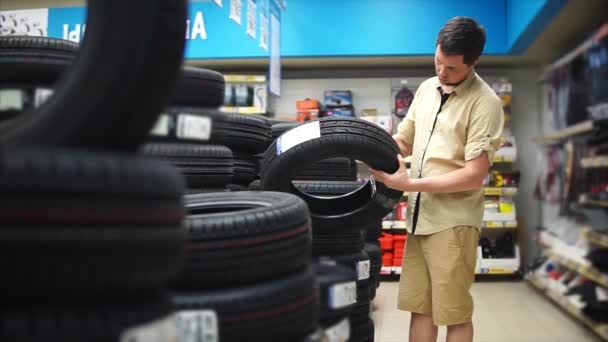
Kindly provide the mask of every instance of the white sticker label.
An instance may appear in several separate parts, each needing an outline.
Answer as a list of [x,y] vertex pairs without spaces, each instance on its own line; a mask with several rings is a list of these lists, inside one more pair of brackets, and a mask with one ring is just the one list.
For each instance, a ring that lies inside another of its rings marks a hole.
[[236,22],[237,24],[241,25],[242,9],[242,0],[231,0],[230,3],[231,5],[230,10],[230,14],[229,18]]
[[257,20],[257,8],[256,4],[254,0],[248,0],[247,19],[247,34],[251,37],[255,39],[256,38]]
[[302,125],[290,130],[279,137],[276,144],[277,148],[277,155],[280,155],[295,146],[304,142],[315,139],[320,138],[321,134],[320,129],[320,121],[312,121],[312,122]]
[[170,116],[166,114],[161,114],[152,130],[151,130],[150,134],[152,135],[159,136],[167,136],[169,135],[170,127]]
[[608,301],[608,291],[605,289],[598,286],[597,285],[595,292],[596,290],[596,296],[598,301],[603,302],[604,302]]
[[263,14],[260,14],[260,42],[259,46],[266,51],[269,51],[269,21],[267,17]]
[[218,319],[216,313],[211,310],[204,310],[196,311],[180,311],[175,314],[175,326],[177,327],[178,339],[179,342],[216,342],[219,340]]
[[350,324],[348,319],[344,319],[339,323],[325,330],[325,339],[322,340],[325,342],[342,342],[347,341],[350,337]]
[[357,268],[358,280],[362,280],[367,279],[370,277],[370,262],[371,261],[367,260],[366,261],[362,261],[357,263]]
[[183,114],[179,114],[177,122],[177,129],[176,134],[178,138],[195,139],[197,140],[208,141],[210,138],[212,130],[212,122],[211,118],[207,117],[203,117],[195,115]]
[[337,309],[345,307],[350,305],[356,303],[356,294],[357,294],[355,282],[348,282],[334,285],[329,288],[329,307],[333,309]]
[[165,318],[143,325],[131,328],[124,332],[119,339],[120,342],[155,342],[178,341],[178,332],[176,328],[174,315],[171,315]]
[[37,88],[35,91],[34,105],[36,108],[40,106],[44,103],[53,95],[54,91],[53,89],[41,88]]
[[6,89],[4,90],[0,90],[0,110],[5,111],[11,110],[15,110],[20,111],[24,109],[24,92],[21,90]]

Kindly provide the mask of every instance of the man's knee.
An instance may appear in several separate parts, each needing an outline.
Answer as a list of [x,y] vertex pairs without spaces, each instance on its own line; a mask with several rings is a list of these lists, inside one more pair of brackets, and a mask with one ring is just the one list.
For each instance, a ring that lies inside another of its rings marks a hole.
[[423,324],[434,325],[433,323],[433,319],[431,315],[427,315],[418,313],[411,312],[411,319],[413,323]]

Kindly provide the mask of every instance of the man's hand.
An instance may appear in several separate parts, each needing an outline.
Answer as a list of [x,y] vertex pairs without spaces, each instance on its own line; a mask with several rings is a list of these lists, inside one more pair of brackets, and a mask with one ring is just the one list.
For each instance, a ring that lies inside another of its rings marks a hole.
[[412,145],[408,144],[402,136],[398,134],[396,134],[392,136],[398,145],[401,153],[401,155],[406,157],[410,155],[412,151]]
[[405,191],[410,191],[415,181],[411,179],[405,165],[405,161],[401,155],[398,155],[399,169],[395,173],[391,174],[378,170],[371,169],[370,171],[374,179],[375,180],[384,184],[388,187],[396,190]]

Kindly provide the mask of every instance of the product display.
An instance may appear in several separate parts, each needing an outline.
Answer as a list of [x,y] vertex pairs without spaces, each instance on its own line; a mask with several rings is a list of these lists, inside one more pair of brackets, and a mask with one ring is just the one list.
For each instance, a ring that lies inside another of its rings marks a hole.
[[[445,1],[431,11],[419,1],[389,4],[289,1],[88,0],[73,6],[16,1],[0,5],[0,261],[1,270],[0,341],[189,342],[362,342],[407,340],[410,321],[401,311],[416,297],[429,299],[417,308],[431,307],[434,324],[463,326],[471,316],[475,341],[592,341],[590,331],[608,342],[608,30],[599,1],[558,1],[550,6],[508,6],[480,1],[461,14]],[[448,258],[439,259],[425,244],[431,235],[410,236],[408,230],[417,221],[420,227],[414,232],[451,238],[466,224],[480,227],[465,264],[485,284],[470,291],[476,304],[473,313],[464,290],[459,303],[444,302],[459,281],[454,271],[445,281],[433,276],[429,294],[408,291],[416,241],[420,242],[431,275],[461,259],[456,245],[444,245]],[[486,178],[473,184],[449,170],[479,168],[490,157]],[[450,199],[450,208],[436,216],[434,198]],[[466,213],[473,203],[483,204],[481,222]],[[396,39],[406,32],[427,42]],[[513,298],[529,298],[524,305],[509,306]],[[453,144],[460,150],[453,157],[443,153]],[[411,328],[410,340],[428,335]],[[580,37],[587,38],[570,51],[564,51]],[[404,174],[413,172],[425,179],[409,180]],[[395,20],[404,13],[417,20]],[[542,323],[522,326],[539,316]],[[501,104],[505,121],[497,122]],[[582,323],[569,325],[564,316]],[[555,30],[567,21],[569,30]]]
[[319,284],[320,300],[321,305],[320,318],[320,323],[322,327],[328,328],[348,317],[357,300],[357,289],[356,284],[357,276],[354,271],[344,266],[338,265],[330,265],[321,263],[314,266]]
[[7,277],[0,286],[14,298],[45,298],[54,294],[71,297],[84,296],[101,296],[162,288],[181,266],[181,248],[185,233],[181,225],[184,212],[181,196],[184,190],[183,181],[177,172],[165,164],[135,157],[121,156],[105,153],[82,152],[77,150],[18,149],[1,154],[0,168],[3,175],[0,179],[3,201],[0,219],[4,228],[0,231],[3,257],[1,263]]
[[176,287],[180,289],[214,289],[229,285],[252,283],[266,280],[303,269],[308,263],[311,242],[310,221],[305,203],[295,196],[283,193],[261,192],[235,192],[231,193],[215,193],[185,196],[185,201],[189,214],[185,222],[188,233],[186,245],[186,263],[176,281]]
[[[185,25],[173,27],[174,23],[184,21],[187,13],[186,1],[154,0],[154,4],[141,1],[122,2],[118,1],[90,1],[88,16],[92,23],[87,28],[87,39],[79,52],[79,56],[57,89],[51,103],[21,116],[0,128],[0,143],[5,144],[24,144],[55,145],[106,149],[116,151],[134,151],[153,125],[159,112],[165,104],[182,62],[184,46]],[[2,37],[0,50],[38,46],[33,40],[40,37]],[[156,39],[140,44],[131,44],[143,35],[153,35]],[[125,91],[100,91],[100,89],[125,89]],[[105,56],[104,63],[99,65],[98,56]],[[132,17],[137,12],[139,16]]]
[[344,118],[324,118],[298,127],[299,131],[293,130],[277,139],[266,152],[262,168],[261,187],[265,190],[295,192],[306,201],[310,209],[313,222],[313,234],[330,233],[333,228],[361,226],[385,216],[396,204],[401,197],[401,192],[387,188],[381,183],[368,183],[354,193],[336,198],[320,198],[307,195],[292,188],[291,182],[300,170],[316,161],[337,157],[347,157],[362,161],[374,168],[391,172],[396,171],[398,149],[395,142],[386,132],[374,125],[360,120]]
[[251,153],[263,152],[270,143],[271,133],[270,125],[264,119],[250,115],[232,114],[224,113],[213,109],[185,107],[170,107],[160,117],[150,135],[151,140],[168,141],[189,142],[205,144],[223,145],[235,150],[244,151]]
[[266,340],[283,341],[295,341],[301,339],[314,332],[317,328],[319,305],[318,291],[314,273],[309,268],[296,273],[268,282],[232,288],[223,288],[202,292],[188,292],[176,294],[174,298],[174,304],[177,310],[199,310],[210,309],[215,311],[218,317],[219,327],[219,340],[228,342],[233,341],[262,341]]
[[222,146],[167,143],[148,143],[141,149],[144,155],[157,158],[162,159],[170,163],[180,171],[184,176],[189,187],[222,187],[228,184],[233,179],[234,173],[234,161],[232,152],[229,148]]

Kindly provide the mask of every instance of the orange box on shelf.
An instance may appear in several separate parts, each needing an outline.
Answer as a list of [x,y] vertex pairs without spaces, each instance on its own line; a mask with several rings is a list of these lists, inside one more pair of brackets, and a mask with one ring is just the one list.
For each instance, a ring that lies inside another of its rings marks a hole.
[[393,253],[388,252],[384,252],[382,256],[382,266],[393,266],[393,260],[394,258]]
[[394,247],[395,254],[399,253],[402,254],[405,247],[405,244],[407,239],[407,235],[393,235]]
[[391,234],[386,233],[382,233],[382,237],[378,239],[380,243],[381,250],[386,251],[392,251],[394,248],[394,244],[393,235]]
[[314,109],[318,110],[320,109],[320,105],[319,101],[310,99],[304,99],[306,100],[302,100],[296,101],[296,107],[298,111],[301,111]]
[[402,258],[393,258],[393,267],[398,266],[396,267],[402,266]]

